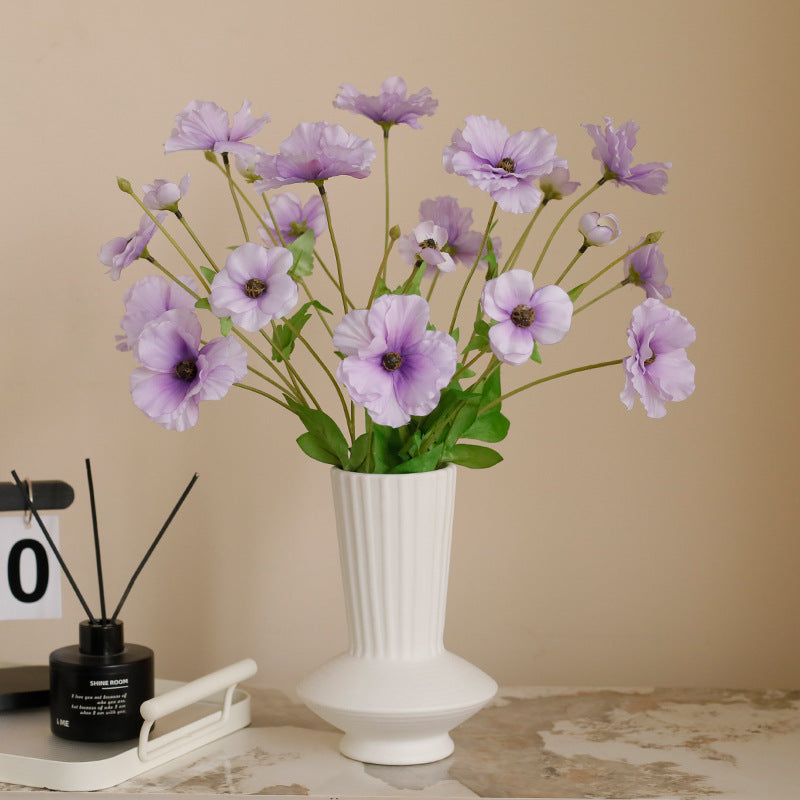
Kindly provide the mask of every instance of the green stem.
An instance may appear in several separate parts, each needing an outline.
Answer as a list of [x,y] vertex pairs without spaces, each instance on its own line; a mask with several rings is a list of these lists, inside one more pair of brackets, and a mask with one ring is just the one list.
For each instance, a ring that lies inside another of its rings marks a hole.
[[557,232],[574,209],[604,184],[608,178],[604,175],[587,191],[570,205],[558,221],[548,237],[532,272],[533,276],[535,277],[548,250]]
[[210,266],[215,272],[219,272],[219,269],[214,260],[202,244],[186,220],[184,215],[177,208],[174,213],[196,244],[208,262]]
[[385,249],[383,258],[378,268],[371,290],[366,308],[370,309],[374,300],[380,278],[385,274],[386,267],[389,255],[394,245],[395,239],[390,239]]
[[[202,274],[185,252],[159,221],[149,208],[148,209],[132,190],[128,193],[132,197],[159,229],[187,264],[198,279],[202,287],[209,292],[209,287],[205,279]],[[176,282],[180,283],[177,279],[173,277]]]
[[193,297],[197,300],[200,299],[200,296],[173,274],[145,250],[141,257],[153,264],[171,280],[182,288]]
[[308,405],[298,387],[291,382],[278,368],[277,366],[260,348],[256,347],[250,339],[234,327],[232,331],[237,337],[267,364],[284,383],[285,387],[284,391],[286,391],[299,402],[303,404]]
[[[240,197],[250,209],[260,223],[263,223],[263,218],[243,190],[234,182],[232,185]],[[214,159],[210,161],[219,169],[221,173],[227,177],[226,170]]]
[[476,356],[475,356],[468,362],[467,362],[460,367],[453,376],[452,380],[458,379],[459,375],[467,370],[477,361],[484,355],[488,352],[486,349],[481,349]]
[[384,250],[388,250],[389,240],[390,199],[389,182],[389,151],[388,147],[389,139],[389,126],[383,128],[384,162],[385,192],[385,227]]
[[430,303],[431,298],[439,277],[441,271],[437,269],[432,279],[430,287],[426,296],[426,301]]
[[456,305],[448,332],[451,334],[455,328],[459,311],[468,285],[478,265],[491,229],[497,207],[497,202],[494,202],[492,206],[488,221],[483,236],[475,261],[463,285]]
[[318,181],[317,186],[323,201],[326,217],[329,232],[337,266],[338,282],[342,300],[344,312],[347,313],[348,309],[348,299],[346,295],[343,276],[342,264],[332,224],[330,209],[326,191],[323,181]]
[[[313,251],[315,257],[323,270],[328,277],[335,288],[339,291],[341,291],[339,284],[334,276],[321,257],[316,249]],[[347,301],[351,308],[355,308],[355,306],[351,299],[347,296]]]
[[[290,377],[296,388],[298,393],[300,393],[298,385],[303,389],[308,397],[318,410],[321,410],[321,406],[312,393],[297,371],[290,362],[288,357],[282,348],[278,346],[274,338],[270,338],[263,328],[260,332],[262,336],[279,356],[285,365]],[[272,323],[273,335],[276,330],[276,325],[274,321]],[[288,322],[288,319],[284,321]]]
[[500,272],[504,272],[514,267],[519,257],[534,224],[548,201],[544,200],[539,206],[520,237],[509,256],[503,268]]
[[634,247],[624,253],[619,257],[611,262],[583,284],[584,289],[603,275],[616,265],[641,248],[651,243],[646,237],[644,240]]
[[286,391],[285,386],[279,383],[253,367],[248,364],[248,371],[252,373],[261,379],[270,384],[282,392]]
[[566,276],[583,253],[588,249],[588,245],[584,241],[584,243],[578,250],[576,254],[558,278],[555,282],[555,285],[560,285],[561,282]]
[[482,408],[479,412],[479,416],[485,413],[493,407],[512,396],[537,385],[569,375],[585,371],[622,364],[623,358],[612,360],[574,368],[550,375],[531,382],[515,389],[502,395]]
[[229,161],[228,153],[222,153],[223,162],[231,193],[232,198],[238,215],[243,232],[244,238],[246,242],[250,241],[248,232],[237,195]]
[[624,281],[617,284],[588,302],[573,310],[573,316],[587,308],[625,285],[626,285]]
[[285,403],[271,394],[252,386],[237,382],[232,385],[247,390],[269,399],[286,409],[291,412],[291,408]]
[[[321,310],[314,305],[314,308],[320,320],[331,337],[333,336],[333,332],[328,323]],[[301,285],[309,299],[313,302],[314,298],[304,279],[299,276],[295,280]]]
[[355,429],[354,422],[338,382],[324,361],[310,344],[291,323],[288,317],[283,321],[301,343],[302,343],[324,371],[334,387],[340,400],[351,437],[351,443],[355,438]]
[[[271,208],[271,206],[268,200],[265,192],[261,195],[271,221],[278,236],[281,246],[286,247],[285,240]],[[274,234],[273,234],[266,225],[265,228],[273,243],[277,245]]]

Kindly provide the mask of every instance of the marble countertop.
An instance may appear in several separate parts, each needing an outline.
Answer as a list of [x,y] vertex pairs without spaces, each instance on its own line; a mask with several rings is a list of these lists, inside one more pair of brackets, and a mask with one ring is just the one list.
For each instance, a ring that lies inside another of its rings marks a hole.
[[[412,767],[364,765],[341,756],[336,748],[340,734],[303,706],[276,690],[246,688],[252,698],[252,725],[167,764],[101,793],[117,794],[270,795],[274,796],[459,798],[463,797],[590,798],[723,798],[733,800],[797,800],[800,796],[800,691],[746,691],[677,689],[503,688],[492,703],[451,733],[457,748],[452,756],[434,764]],[[0,783],[1,790],[14,791],[24,788]]]

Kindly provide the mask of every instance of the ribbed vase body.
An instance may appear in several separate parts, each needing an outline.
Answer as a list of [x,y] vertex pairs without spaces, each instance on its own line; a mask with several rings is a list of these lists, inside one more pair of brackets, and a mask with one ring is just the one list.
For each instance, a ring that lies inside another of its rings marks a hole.
[[400,480],[386,481],[384,476],[332,471],[332,484],[350,643],[348,652],[355,657],[398,659],[427,659],[442,653],[457,468],[449,467],[435,472],[397,476]]

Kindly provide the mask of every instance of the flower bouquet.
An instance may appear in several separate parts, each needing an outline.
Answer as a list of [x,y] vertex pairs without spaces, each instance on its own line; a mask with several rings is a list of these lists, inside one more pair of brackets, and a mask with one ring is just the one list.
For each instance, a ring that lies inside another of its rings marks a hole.
[[[694,390],[694,368],[684,352],[696,335],[688,320],[662,302],[671,295],[657,232],[647,235],[587,280],[567,287],[569,274],[583,252],[617,243],[621,228],[614,214],[588,211],[577,219],[578,251],[551,284],[537,285],[539,272],[552,241],[574,210],[609,182],[651,195],[665,192],[669,163],[633,164],[638,126],[631,120],[616,129],[607,117],[603,126],[586,124],[601,176],[559,215],[537,258],[524,254],[529,234],[546,207],[579,191],[565,160],[556,154],[557,138],[540,127],[511,135],[501,121],[470,115],[443,151],[443,167],[489,195],[492,204],[483,230],[472,230],[472,211],[450,196],[421,201],[418,222],[405,230],[389,223],[389,133],[397,126],[421,127],[420,118],[434,113],[438,104],[427,88],[410,95],[402,78],[389,78],[376,96],[368,96],[346,83],[332,105],[375,121],[382,133],[385,182],[384,243],[374,256],[374,280],[357,292],[349,284],[335,235],[327,186],[333,177],[367,178],[377,151],[372,143],[328,122],[301,123],[272,154],[247,141],[269,122],[269,115],[254,117],[247,99],[232,119],[215,103],[192,101],[178,115],[164,151],[199,150],[220,173],[241,225],[242,241],[223,257],[193,230],[183,210],[190,175],[175,183],[159,178],[136,193],[127,179],[117,185],[144,210],[138,230],[105,243],[98,255],[113,280],[138,258],[149,262],[161,272],[138,280],[127,292],[118,349],[131,350],[140,364],[130,377],[134,405],[165,428],[182,431],[196,424],[201,401],[222,399],[233,385],[257,394],[298,417],[306,431],[296,441],[308,456],[348,471],[375,473],[426,472],[450,463],[487,468],[502,458],[489,444],[503,440],[510,426],[500,407],[508,396],[575,372],[621,365],[626,379],[620,398],[630,410],[638,394],[650,418],[665,415],[665,401],[683,400]],[[574,316],[627,284],[644,290],[647,298],[634,309],[628,332],[630,355],[538,377],[504,394],[501,387],[502,367],[541,368],[541,348],[560,342],[568,333]],[[321,379],[334,386],[337,408],[325,410],[292,358],[298,346],[308,350]],[[451,318],[435,326],[428,303],[439,282],[458,281]],[[502,213],[531,217],[506,257],[494,231]],[[321,351],[304,334],[312,320],[326,330],[330,346]],[[157,231],[170,246],[178,269],[150,251]],[[596,282],[622,263],[623,277],[590,298]],[[198,310],[213,316],[220,335],[204,340]],[[304,202],[285,187],[309,183],[318,191]],[[183,230],[188,243],[180,244],[167,227],[167,215]],[[335,297],[324,305],[319,298],[325,288]],[[320,253],[326,238],[334,261]]]

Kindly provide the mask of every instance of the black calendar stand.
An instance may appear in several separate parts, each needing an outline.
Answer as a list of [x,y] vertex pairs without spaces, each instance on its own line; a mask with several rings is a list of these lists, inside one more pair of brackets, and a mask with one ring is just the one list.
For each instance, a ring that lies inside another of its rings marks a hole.
[[[0,667],[0,712],[5,711],[49,705],[49,667],[45,665]],[[53,510],[67,508],[74,501],[74,491],[66,482],[55,480],[29,482],[28,487],[36,508],[40,510]],[[15,483],[0,483],[0,511],[25,511],[26,503]]]

